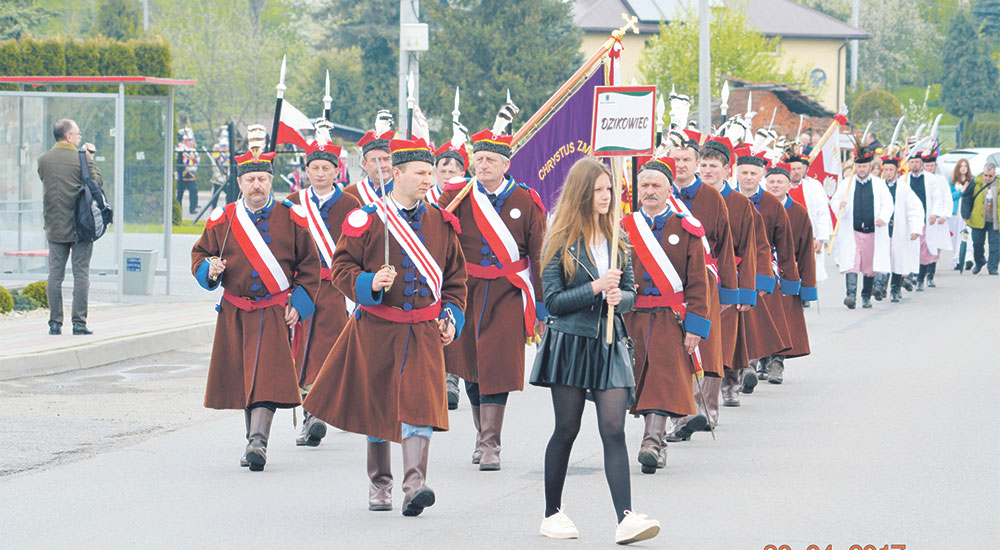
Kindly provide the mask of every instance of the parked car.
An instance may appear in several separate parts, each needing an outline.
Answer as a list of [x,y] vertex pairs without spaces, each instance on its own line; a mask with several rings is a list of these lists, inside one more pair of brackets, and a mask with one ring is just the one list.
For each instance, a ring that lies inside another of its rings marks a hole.
[[981,175],[987,162],[992,162],[995,166],[1000,166],[1000,148],[970,148],[951,151],[938,157],[938,167],[943,175],[950,181],[956,165],[960,159],[965,158],[969,163],[971,172],[974,177]]

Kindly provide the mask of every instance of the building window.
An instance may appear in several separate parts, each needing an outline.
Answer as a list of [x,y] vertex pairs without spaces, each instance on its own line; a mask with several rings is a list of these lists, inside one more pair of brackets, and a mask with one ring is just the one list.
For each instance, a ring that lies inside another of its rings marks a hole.
[[824,70],[817,68],[811,71],[809,75],[809,82],[813,87],[818,88],[822,87],[827,81],[827,76]]

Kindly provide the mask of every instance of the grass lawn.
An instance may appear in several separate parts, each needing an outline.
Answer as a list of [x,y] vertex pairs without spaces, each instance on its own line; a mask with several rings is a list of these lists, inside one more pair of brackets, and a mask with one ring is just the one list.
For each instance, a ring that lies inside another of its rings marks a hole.
[[[192,234],[199,235],[204,231],[205,221],[200,221],[197,223],[192,223],[188,221],[184,221],[179,225],[174,225],[172,229],[172,234]],[[152,233],[163,234],[163,225],[150,223],[148,224],[125,224],[125,233]]]

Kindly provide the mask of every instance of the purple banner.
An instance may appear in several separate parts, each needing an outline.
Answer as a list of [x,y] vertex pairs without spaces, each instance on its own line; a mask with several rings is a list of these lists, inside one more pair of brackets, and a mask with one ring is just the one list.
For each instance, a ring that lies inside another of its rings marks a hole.
[[604,85],[604,70],[597,70],[583,84],[543,126],[520,147],[512,157],[509,172],[516,181],[524,183],[537,190],[548,210],[554,207],[569,170],[576,161],[589,153],[593,114],[594,88],[599,85]]

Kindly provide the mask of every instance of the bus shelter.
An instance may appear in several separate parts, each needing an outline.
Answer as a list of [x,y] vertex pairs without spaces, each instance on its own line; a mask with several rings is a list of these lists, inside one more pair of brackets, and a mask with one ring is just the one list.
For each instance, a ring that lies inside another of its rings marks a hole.
[[[118,299],[122,300],[124,279],[123,252],[127,249],[155,250],[163,269],[156,269],[155,275],[165,277],[166,294],[170,294],[171,272],[171,243],[173,208],[174,91],[177,86],[195,85],[195,81],[136,76],[110,76],[12,77],[0,76],[0,84],[17,85],[17,90],[0,91],[0,274],[4,278],[27,280],[44,279],[47,274],[48,248],[43,226],[43,188],[37,173],[38,157],[54,145],[53,126],[58,119],[70,118],[76,121],[83,135],[82,142],[92,142],[97,148],[95,160],[102,174],[104,190],[114,210],[114,219],[108,233],[95,243],[91,263],[91,277],[116,277]],[[140,87],[154,86],[153,95],[134,95]]]

